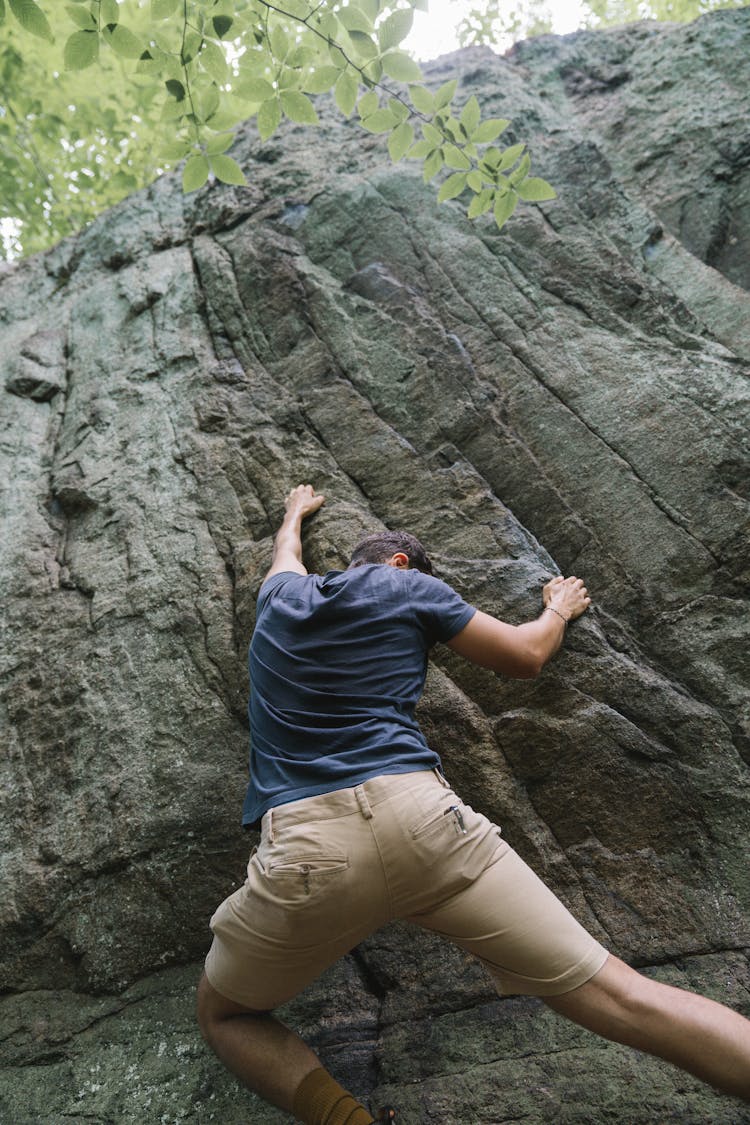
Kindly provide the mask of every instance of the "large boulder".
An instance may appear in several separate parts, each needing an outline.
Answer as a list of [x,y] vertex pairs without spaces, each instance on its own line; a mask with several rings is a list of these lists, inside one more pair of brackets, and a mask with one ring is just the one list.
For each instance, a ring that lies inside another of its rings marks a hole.
[[[0,667],[2,722],[2,986],[0,1033],[8,1051],[0,1114],[11,1122],[281,1122],[289,1119],[241,1091],[201,1046],[191,1012],[212,909],[241,880],[250,842],[238,825],[247,764],[246,655],[256,596],[288,489],[309,480],[329,498],[305,534],[310,569],[339,567],[363,532],[405,526],[425,541],[441,575],[477,606],[517,623],[539,612],[541,583],[558,571],[584,576],[596,603],[537,682],[509,682],[436,651],[420,719],[463,798],[489,815],[599,939],[644,971],[748,1010],[750,931],[748,625],[748,365],[750,361],[750,9],[718,13],[687,26],[649,24],[522,43],[504,58],[479,48],[454,54],[427,68],[435,85],[454,73],[490,114],[510,117],[560,198],[519,211],[502,232],[435,198],[413,165],[390,166],[382,144],[322,105],[319,133],[289,125],[263,146],[250,126],[232,150],[248,172],[248,188],[209,187],[185,199],[175,176],[165,177],[46,254],[6,269],[0,278],[3,652]],[[360,1096],[400,1104],[404,1123],[587,1122],[750,1122],[744,1109],[662,1064],[601,1043],[526,999],[497,999],[481,969],[453,949],[397,923],[373,936],[289,1007],[289,1016]]]

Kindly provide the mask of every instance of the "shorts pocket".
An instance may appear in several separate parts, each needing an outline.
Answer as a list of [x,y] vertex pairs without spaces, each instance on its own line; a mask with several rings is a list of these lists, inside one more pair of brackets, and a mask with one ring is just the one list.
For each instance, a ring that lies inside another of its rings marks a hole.
[[[463,807],[454,800],[453,804],[448,804],[436,812],[432,812],[411,829],[411,838],[416,841],[440,830],[451,830],[458,834],[462,834]],[[465,832],[465,821],[463,830]]]
[[433,874],[439,870],[441,883],[445,878],[454,892],[478,876],[497,854],[502,845],[499,828],[460,800],[455,794],[448,792],[439,802],[439,806],[412,826],[409,831],[413,853],[419,857],[421,864]]
[[283,882],[290,881],[299,883],[304,894],[309,895],[320,885],[325,884],[331,877],[348,869],[349,865],[348,857],[341,855],[314,855],[289,858],[268,863],[266,867],[267,877],[273,882]]

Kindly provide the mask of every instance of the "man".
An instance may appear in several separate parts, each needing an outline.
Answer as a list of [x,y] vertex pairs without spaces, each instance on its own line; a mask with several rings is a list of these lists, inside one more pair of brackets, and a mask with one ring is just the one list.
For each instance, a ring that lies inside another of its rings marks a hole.
[[369,537],[356,547],[348,570],[309,576],[302,562],[301,522],[325,502],[308,484],[292,489],[260,595],[250,654],[251,774],[243,820],[262,827],[261,844],[249,863],[247,883],[220,906],[211,921],[214,938],[199,989],[199,1022],[204,1037],[228,1068],[251,1089],[307,1125],[368,1125],[374,1117],[330,1076],[307,1044],[270,1014],[377,927],[399,916],[443,935],[482,959],[500,991],[538,995],[553,1009],[604,1036],[665,1058],[725,1091],[750,1100],[750,1022],[718,1003],[644,978],[601,947],[503,841],[496,826],[461,802],[449,787],[413,716],[423,686],[429,648],[439,640],[475,663],[514,678],[534,677],[561,646],[567,624],[585,612],[591,602],[581,579],[556,577],[544,588],[542,614],[517,628],[474,609],[435,577],[422,545],[407,533],[387,532]]

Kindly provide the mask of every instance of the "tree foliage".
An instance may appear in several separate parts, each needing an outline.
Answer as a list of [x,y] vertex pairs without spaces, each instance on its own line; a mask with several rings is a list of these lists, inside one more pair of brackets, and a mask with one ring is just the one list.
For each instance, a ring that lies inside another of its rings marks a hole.
[[[318,121],[315,96],[329,93],[342,115],[354,118],[365,131],[384,135],[391,158],[420,160],[425,181],[438,180],[438,200],[463,198],[470,218],[490,212],[500,227],[520,202],[554,198],[553,188],[531,173],[529,156],[523,144],[497,144],[509,123],[506,119],[483,120],[475,97],[456,107],[456,82],[447,82],[436,91],[424,85],[419,66],[403,47],[416,9],[426,8],[427,0],[68,0],[0,0],[0,257],[31,253],[84,226],[96,214],[183,161],[183,190],[194,191],[213,179],[230,184],[245,184],[244,172],[229,153],[239,123],[254,116],[262,143],[268,140],[284,118],[312,127]],[[463,43],[502,43],[503,36],[516,38],[550,30],[553,0],[480,0],[458,30]],[[745,0],[587,0],[588,24],[602,26],[638,18],[684,20],[717,8],[744,6]]]
[[[458,26],[458,38],[462,46],[484,45],[505,47],[520,38],[528,38],[551,31],[555,4],[553,0],[478,0],[476,7],[472,8]],[[641,20],[654,20],[666,22],[688,22],[710,11],[748,6],[748,0],[582,0],[582,23],[589,28],[611,27]]]
[[454,105],[457,83],[451,80],[433,92],[424,84],[419,66],[402,45],[411,28],[415,8],[426,8],[426,0],[153,0],[74,0],[63,7],[49,0],[0,0],[2,101],[0,124],[0,204],[5,217],[16,220],[15,252],[29,253],[82,226],[91,215],[183,160],[183,190],[195,191],[212,178],[231,184],[245,184],[244,172],[229,153],[238,123],[255,116],[261,140],[266,142],[285,118],[311,127],[319,121],[314,96],[330,92],[341,114],[354,117],[366,132],[385,135],[391,160],[420,160],[425,183],[440,176],[439,201],[465,196],[471,218],[491,210],[499,227],[510,217],[519,200],[553,199],[554,189],[530,173],[530,157],[521,143],[499,148],[496,143],[510,122],[500,118],[483,119],[475,96],[458,109]]

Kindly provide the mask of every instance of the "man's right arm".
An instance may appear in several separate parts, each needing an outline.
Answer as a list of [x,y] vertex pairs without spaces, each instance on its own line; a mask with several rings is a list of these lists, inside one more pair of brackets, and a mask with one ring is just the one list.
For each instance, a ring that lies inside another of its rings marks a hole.
[[263,583],[277,573],[290,571],[301,575],[307,575],[307,570],[302,561],[301,529],[303,520],[318,510],[325,500],[322,494],[316,495],[311,485],[299,485],[290,492],[285,501],[285,516],[274,540],[273,553],[271,567],[264,576]]
[[591,601],[582,580],[575,577],[564,578],[555,579],[546,586],[544,592],[545,609],[536,620],[517,626],[509,625],[479,610],[465,627],[448,642],[449,647],[474,663],[513,678],[535,678],[561,645],[567,622],[576,619],[587,609]]

